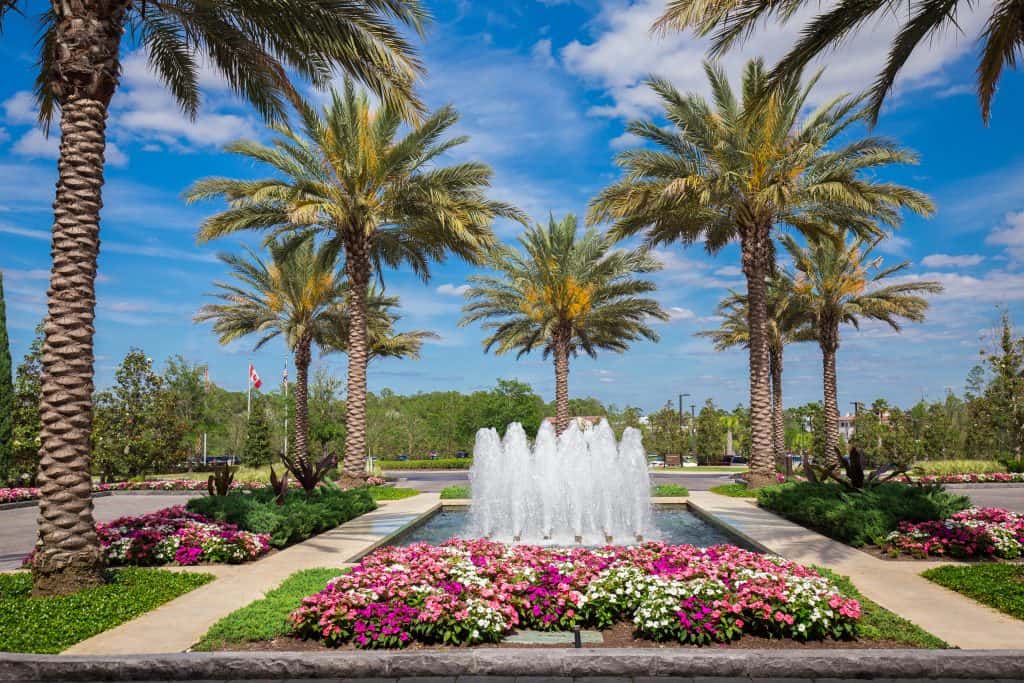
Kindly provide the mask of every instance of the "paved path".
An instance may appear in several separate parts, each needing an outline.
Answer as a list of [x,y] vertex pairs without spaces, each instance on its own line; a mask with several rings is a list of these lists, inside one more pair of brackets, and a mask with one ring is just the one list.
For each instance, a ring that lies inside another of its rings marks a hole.
[[947,485],[946,488],[951,492],[968,496],[974,505],[981,507],[992,507],[1009,509],[1024,514],[1024,486],[1001,484],[994,484],[989,486],[969,485]]
[[[0,571],[19,569],[22,559],[33,549],[37,536],[38,507],[34,506],[0,510]],[[183,505],[192,497],[200,494],[179,492],[164,494],[117,494],[94,498],[96,521],[107,522],[124,515],[139,515],[176,505]]]
[[926,580],[918,575],[924,570],[947,562],[889,561],[876,558],[785,520],[758,507],[750,499],[732,498],[704,492],[693,492],[689,501],[704,511],[713,515],[756,543],[783,557],[800,563],[824,566],[848,576],[866,597],[913,622],[952,645],[965,649],[1019,649],[1024,641],[1024,622],[1005,615]]
[[293,573],[302,569],[322,567],[339,567],[385,542],[439,504],[437,494],[422,494],[405,500],[383,502],[378,509],[257,562],[241,565],[212,567],[217,579],[127,623],[81,642],[68,649],[66,654],[95,655],[171,653],[185,651],[199,640],[214,623],[239,608],[259,599]]

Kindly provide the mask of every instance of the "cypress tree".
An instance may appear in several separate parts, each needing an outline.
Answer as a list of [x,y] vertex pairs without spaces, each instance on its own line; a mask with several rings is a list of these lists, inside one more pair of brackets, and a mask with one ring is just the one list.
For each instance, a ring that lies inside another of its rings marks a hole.
[[14,391],[12,377],[12,366],[6,322],[6,312],[3,285],[3,276],[0,272],[0,482],[8,480],[8,471],[13,450],[13,431]]
[[242,457],[242,463],[247,466],[256,467],[271,462],[270,434],[265,415],[265,407],[262,401],[257,398],[253,402],[247,423],[246,436]]

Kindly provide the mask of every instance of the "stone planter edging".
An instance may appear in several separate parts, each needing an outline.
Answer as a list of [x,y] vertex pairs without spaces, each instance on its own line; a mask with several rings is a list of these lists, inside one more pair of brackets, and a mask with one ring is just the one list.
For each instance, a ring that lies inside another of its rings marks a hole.
[[530,650],[527,657],[523,650],[480,649],[476,650],[390,653],[377,652],[287,653],[261,652],[229,653],[185,653],[177,655],[102,657],[0,654],[0,681],[83,681],[261,680],[362,679],[368,682],[422,679],[447,682],[486,678],[548,679],[619,682],[655,678],[741,680],[845,680],[882,678],[893,680],[1021,680],[1024,676],[1024,651],[844,650],[787,651],[779,650],[718,651],[684,649]]

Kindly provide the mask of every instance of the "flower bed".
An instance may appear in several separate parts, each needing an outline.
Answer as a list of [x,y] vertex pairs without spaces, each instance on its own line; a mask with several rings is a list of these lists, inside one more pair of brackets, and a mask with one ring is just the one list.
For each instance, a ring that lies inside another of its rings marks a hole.
[[705,548],[648,543],[633,547],[555,549],[518,545],[511,546],[484,540],[454,540],[437,547],[424,544],[383,548],[366,557],[351,573],[336,578],[321,592],[306,598],[290,618],[298,635],[335,647],[350,642],[361,648],[402,648],[413,642],[467,645],[497,641],[517,627],[558,631],[578,626],[605,628],[630,620],[638,636],[653,640],[700,644],[732,641],[745,633],[803,640],[854,637],[861,606],[811,569],[778,558],[764,556],[727,545]]
[[997,508],[972,508],[956,513],[947,519],[914,524],[904,522],[899,524],[899,529],[887,535],[883,550],[894,556],[905,554],[920,558],[932,556],[947,556],[957,558],[995,557],[1005,559],[1014,559],[1020,557],[1024,548],[1024,515]]
[[110,565],[130,565],[147,566],[172,564],[179,565],[193,565],[201,563],[238,563],[254,560],[269,549],[269,536],[239,530],[237,526],[215,521],[202,515],[190,512],[180,505],[142,516],[118,518],[109,523],[95,525]]
[[1024,483],[1024,473],[990,472],[986,473],[939,475],[923,475],[907,479],[905,480],[923,484],[958,484],[981,483]]
[[38,498],[40,493],[40,489],[33,487],[21,487],[17,488],[0,488],[0,504],[7,503],[13,503],[34,500]]
[[[95,484],[92,489],[94,493],[120,491],[207,491],[207,481],[184,479],[157,479],[157,480],[117,482],[113,483]],[[36,487],[15,487],[13,488],[0,488],[0,504],[36,500],[40,495],[40,489]],[[232,482],[231,490],[259,490],[267,487],[267,483],[255,482]]]

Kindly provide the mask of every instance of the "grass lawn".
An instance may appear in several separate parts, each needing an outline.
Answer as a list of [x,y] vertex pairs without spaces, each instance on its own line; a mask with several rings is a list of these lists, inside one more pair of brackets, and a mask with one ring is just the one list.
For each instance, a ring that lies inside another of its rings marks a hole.
[[145,568],[124,568],[110,572],[110,583],[63,597],[31,597],[31,575],[27,572],[0,574],[0,651],[31,653],[58,653],[81,641],[126,622],[206,583],[214,578],[210,574],[178,572]]
[[843,594],[857,599],[861,605],[861,618],[859,626],[860,638],[864,640],[880,640],[893,641],[919,648],[938,649],[949,648],[948,644],[909,621],[882,607],[860,594],[848,577],[840,575],[821,567],[814,567],[816,571],[833,581]]
[[452,485],[444,488],[441,492],[440,497],[442,500],[447,499],[467,499],[471,498],[471,493],[469,485]]
[[[689,496],[689,491],[686,487],[676,484],[658,484],[651,487],[651,495],[654,497],[684,497]],[[440,496],[442,500],[449,499],[467,499],[471,498],[471,491],[469,486],[465,485],[454,485],[446,487],[442,490]]]
[[742,473],[746,472],[748,468],[745,464],[741,466],[707,466],[685,467],[664,467],[652,468],[649,470],[653,473],[667,472],[695,474],[710,473]]
[[746,484],[733,483],[715,486],[710,488],[710,492],[729,497],[757,498],[757,492],[749,489]]
[[932,581],[1018,619],[1024,620],[1024,565],[1016,564],[980,564],[968,566],[943,566],[923,572],[922,576]]
[[303,598],[323,589],[328,581],[346,571],[341,569],[314,568],[300,571],[287,578],[280,586],[269,592],[264,597],[230,614],[214,624],[193,649],[203,651],[219,649],[228,644],[269,640],[290,633],[291,629],[287,616],[299,606]]
[[408,488],[403,488],[388,486],[377,486],[369,488],[371,497],[376,501],[400,500],[421,494],[419,490]]

